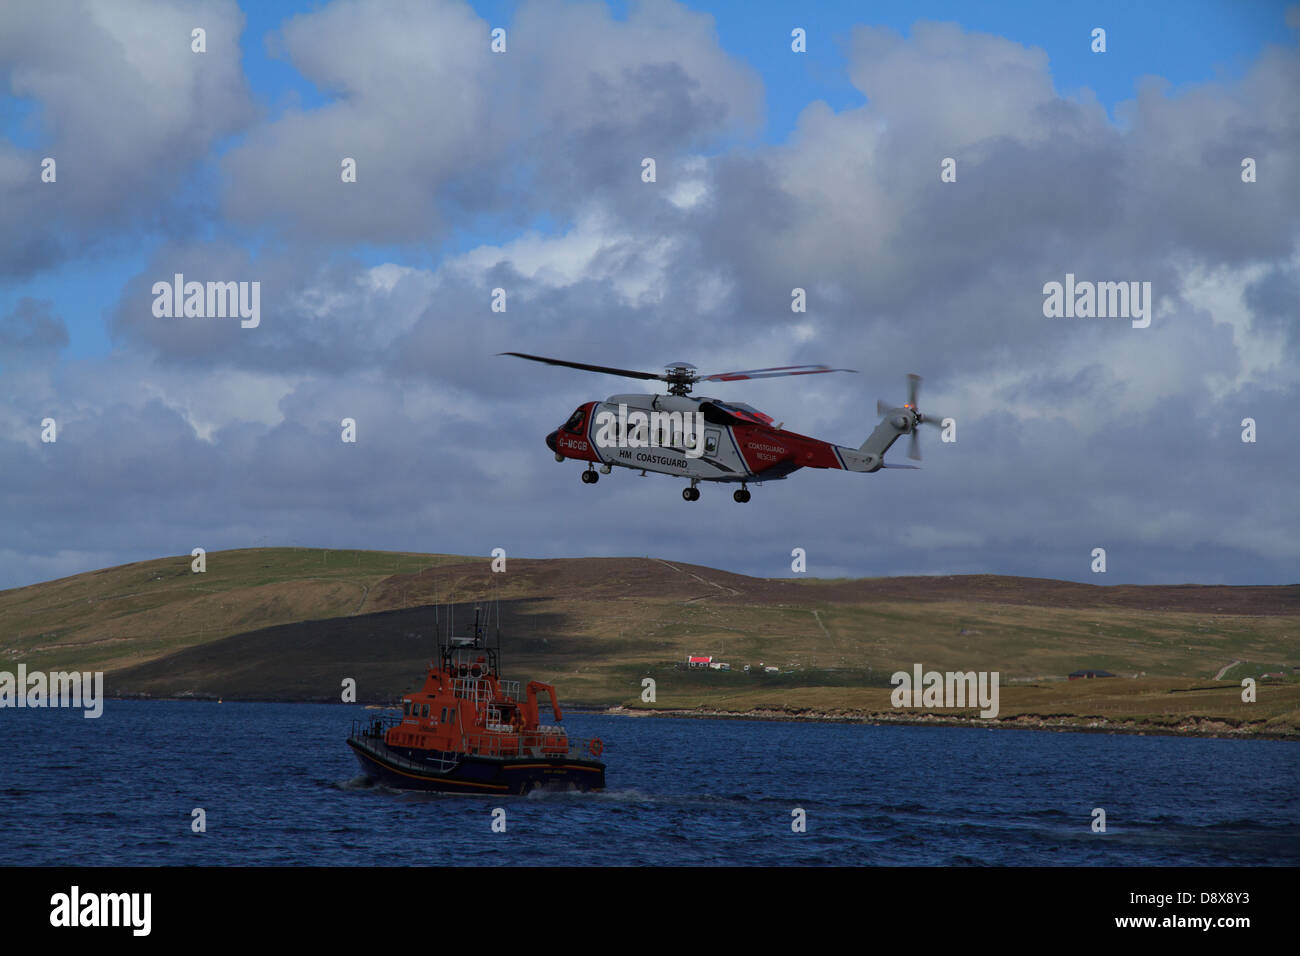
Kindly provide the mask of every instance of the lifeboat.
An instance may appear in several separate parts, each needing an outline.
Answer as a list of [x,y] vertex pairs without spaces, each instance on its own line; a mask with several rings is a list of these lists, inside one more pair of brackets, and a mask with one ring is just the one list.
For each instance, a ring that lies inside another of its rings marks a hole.
[[[422,687],[402,698],[402,714],[354,720],[348,742],[367,777],[393,788],[461,793],[524,794],[538,788],[588,791],[605,789],[604,744],[598,739],[571,739],[561,725],[562,716],[553,686],[530,680],[521,698],[519,681],[503,680],[499,674],[499,649],[487,646],[476,607],[473,638],[448,637],[428,671]],[[539,694],[548,695],[556,724],[543,726],[539,719]]]

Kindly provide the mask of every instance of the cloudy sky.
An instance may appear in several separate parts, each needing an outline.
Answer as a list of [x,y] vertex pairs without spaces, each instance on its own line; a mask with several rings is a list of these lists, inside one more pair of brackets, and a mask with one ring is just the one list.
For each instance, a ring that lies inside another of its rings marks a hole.
[[[795,4],[418,0],[275,3],[57,1],[0,5],[0,588],[202,548],[290,545],[532,556],[643,555],[789,577],[792,548],[804,547],[813,576],[1003,572],[1102,583],[1289,583],[1300,581],[1300,7],[1281,3],[1007,4],[823,3],[810,15]],[[706,372],[821,361],[859,373],[716,385],[701,391],[758,406],[792,430],[857,447],[876,424],[875,400],[903,401],[906,372],[924,375],[921,408],[957,419],[956,443],[926,433],[924,471],[800,472],[736,505],[723,485],[685,503],[676,480],[621,471],[587,487],[576,463],[557,464],[542,441],[580,402],[640,388],[627,380],[496,357],[507,349],[651,371],[684,359]],[[1152,283],[1153,320],[1045,317],[1043,286],[1066,278]],[[186,280],[260,282],[260,321],[155,316],[153,283]],[[341,419],[356,419],[357,443],[341,442]],[[1095,547],[1106,548],[1107,574],[1090,571]],[[793,288],[807,290],[807,312],[791,312]],[[506,312],[492,311],[492,289],[506,289]],[[1243,418],[1256,420],[1256,442],[1242,442]],[[356,182],[342,182],[343,159],[356,160]],[[493,29],[505,29],[505,53],[490,49]],[[656,182],[642,182],[644,158],[656,160]],[[941,181],[944,159],[955,159],[956,182]]]

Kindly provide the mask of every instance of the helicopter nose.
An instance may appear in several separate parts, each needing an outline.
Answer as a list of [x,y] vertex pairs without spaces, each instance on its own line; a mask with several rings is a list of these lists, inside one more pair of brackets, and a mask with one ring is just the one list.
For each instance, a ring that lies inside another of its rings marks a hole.
[[556,451],[556,445],[557,431],[553,431],[546,436],[546,444],[551,451]]

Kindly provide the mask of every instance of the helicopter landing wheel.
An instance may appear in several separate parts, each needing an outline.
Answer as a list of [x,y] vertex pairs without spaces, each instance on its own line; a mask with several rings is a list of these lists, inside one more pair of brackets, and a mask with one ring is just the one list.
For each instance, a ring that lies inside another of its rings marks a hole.
[[689,487],[683,490],[682,495],[685,500],[690,501],[695,501],[699,499],[700,493],[695,487]]
[[750,502],[751,494],[747,489],[741,489],[734,491],[733,496],[734,500],[739,503],[745,503]]
[[593,470],[586,470],[582,472],[582,480],[584,483],[593,484],[597,482],[599,478],[599,476],[597,472]]

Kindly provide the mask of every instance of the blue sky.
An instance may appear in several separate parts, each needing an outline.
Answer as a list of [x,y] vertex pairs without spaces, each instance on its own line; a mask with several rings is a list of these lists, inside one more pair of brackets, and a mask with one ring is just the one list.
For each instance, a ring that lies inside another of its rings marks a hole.
[[[1151,74],[1165,78],[1173,88],[1240,75],[1266,44],[1284,43],[1295,34],[1283,24],[1285,2],[1192,0],[1135,3],[951,2],[824,2],[808,5],[719,0],[685,5],[715,16],[721,48],[757,69],[764,85],[766,116],[759,142],[783,143],[794,129],[800,111],[820,99],[837,112],[862,105],[865,97],[849,82],[842,48],[850,28],[859,22],[892,27],[907,36],[917,19],[955,21],[970,30],[996,34],[1046,51],[1057,90],[1070,97],[1090,89],[1113,116],[1114,105],[1133,96],[1138,77]],[[122,277],[140,272],[157,246],[159,237],[137,233],[124,243],[0,287],[0,310],[9,311],[22,296],[52,300],[67,323],[71,340],[68,358],[104,355],[112,348],[104,317],[119,295]],[[305,109],[317,108],[330,100],[274,50],[274,34],[286,19],[322,7],[322,3],[273,1],[243,4],[246,26],[241,42],[245,75],[258,102],[273,116],[291,103]],[[30,100],[0,95],[0,132],[18,146],[35,149],[42,145],[41,112]],[[459,227],[443,249],[456,254],[483,243],[508,242],[519,230],[489,221]],[[368,265],[389,262],[420,266],[432,265],[427,251],[359,244],[351,252]],[[511,24],[518,3],[513,0],[478,0],[470,4],[490,25]],[[808,32],[808,54],[797,56],[790,53],[790,31],[798,25]],[[1092,29],[1106,28],[1107,53],[1091,52]],[[568,225],[540,216],[531,226],[544,233]],[[626,19],[627,2],[607,4],[614,19]],[[237,135],[214,151],[213,159],[242,139]],[[201,191],[202,179],[190,191]]]

